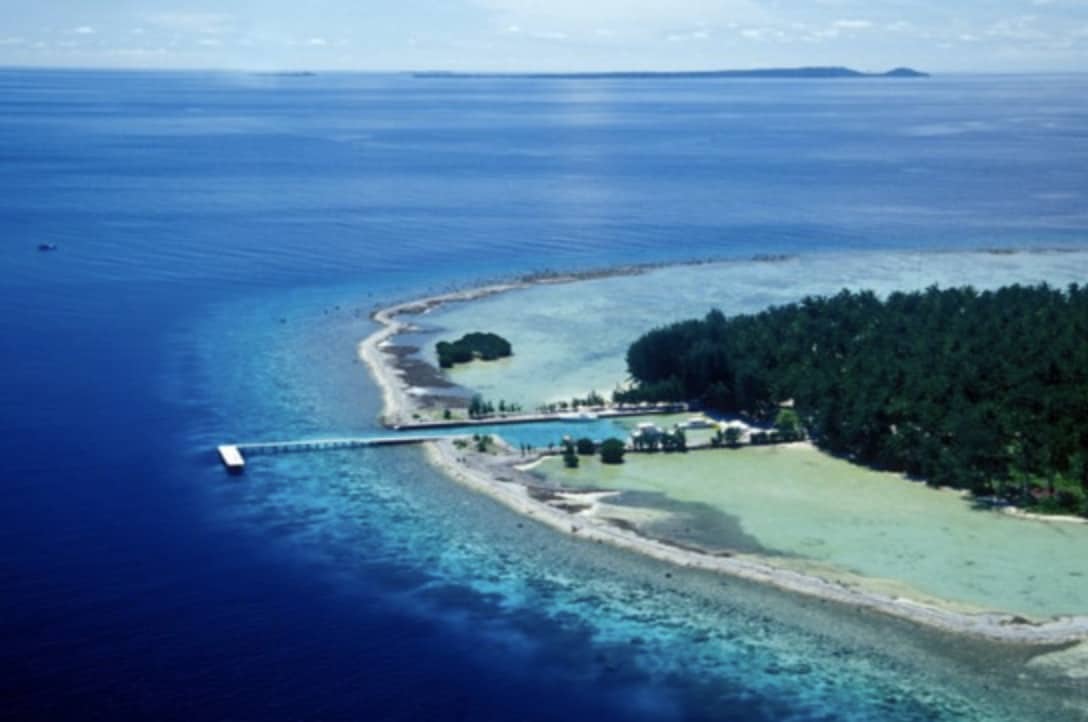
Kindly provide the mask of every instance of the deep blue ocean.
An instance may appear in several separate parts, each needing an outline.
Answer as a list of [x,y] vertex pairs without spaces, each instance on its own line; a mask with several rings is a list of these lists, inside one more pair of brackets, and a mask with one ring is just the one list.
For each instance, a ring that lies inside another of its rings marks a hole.
[[1031,689],[1001,696],[1003,673],[987,671],[1001,655],[885,621],[655,564],[553,534],[447,482],[411,448],[260,458],[242,478],[227,478],[212,451],[218,442],[375,431],[380,398],[354,353],[375,303],[529,271],[643,262],[846,250],[1085,247],[1088,243],[1088,76],[1040,76],[831,81],[609,80],[420,80],[408,76],[65,72],[0,70],[0,482],[0,717],[16,720],[272,720],[971,719],[1032,709]]

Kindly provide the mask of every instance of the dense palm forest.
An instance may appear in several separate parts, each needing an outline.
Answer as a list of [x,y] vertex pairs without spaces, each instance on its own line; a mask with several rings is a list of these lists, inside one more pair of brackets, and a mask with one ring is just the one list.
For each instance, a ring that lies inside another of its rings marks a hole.
[[1088,511],[1088,287],[1072,286],[1064,291],[1045,286],[1013,286],[985,292],[964,288],[893,294],[883,301],[871,292],[846,292],[728,319],[717,309],[701,320],[684,321],[649,332],[631,346],[626,357],[634,387],[617,395],[617,400],[700,400],[708,407],[770,419],[781,402],[792,399],[811,437],[824,449],[876,467],[904,471],[933,483],[997,495],[1046,510]]

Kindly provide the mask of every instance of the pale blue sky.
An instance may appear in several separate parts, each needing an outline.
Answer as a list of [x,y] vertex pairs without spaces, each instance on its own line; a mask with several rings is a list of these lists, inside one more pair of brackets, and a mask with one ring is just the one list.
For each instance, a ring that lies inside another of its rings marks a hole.
[[932,71],[1088,71],[1088,0],[470,0],[373,2],[341,0],[222,0],[200,3],[163,0],[0,0],[0,65],[191,68],[403,70],[419,69],[528,70],[697,69],[806,65],[845,65],[874,71],[905,64]]

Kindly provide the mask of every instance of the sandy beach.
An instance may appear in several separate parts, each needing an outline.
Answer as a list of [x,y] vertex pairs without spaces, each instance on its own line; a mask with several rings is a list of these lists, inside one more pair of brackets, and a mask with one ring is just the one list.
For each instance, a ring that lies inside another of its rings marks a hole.
[[383,398],[382,422],[390,427],[409,422],[424,409],[419,394],[413,392],[413,387],[405,382],[404,370],[398,362],[400,357],[394,350],[393,339],[398,335],[415,329],[411,321],[402,318],[421,315],[446,304],[466,302],[539,284],[568,283],[595,277],[637,274],[649,270],[652,266],[634,266],[584,274],[540,275],[435,295],[390,306],[375,311],[370,317],[382,327],[362,341],[358,347],[359,357],[366,365],[382,392]]
[[[730,263],[744,259],[720,259],[709,258],[676,263],[649,263],[622,265],[576,272],[558,272],[544,271],[470,288],[441,293],[380,308],[371,314],[371,319],[381,327],[358,344],[358,356],[366,365],[382,392],[383,400],[382,422],[390,427],[411,422],[414,414],[422,414],[426,408],[418,389],[406,381],[407,369],[398,350],[403,348],[394,343],[395,336],[416,329],[409,317],[419,316],[449,304],[463,303],[534,286],[564,284],[622,276],[637,276],[666,267],[678,268]],[[788,256],[770,255],[753,257],[749,262],[776,263],[788,260]]]
[[358,347],[359,357],[366,365],[382,393],[383,401],[382,422],[388,426],[393,426],[410,420],[420,409],[419,398],[411,393],[411,387],[406,384],[397,363],[398,355],[387,351],[392,345],[392,339],[399,334],[412,330],[413,325],[400,317],[419,315],[446,303],[464,302],[523,287],[527,283],[511,282],[433,296],[383,308],[373,313],[371,318],[382,327],[362,341]]
[[[461,448],[449,439],[425,444],[427,460],[453,480],[490,497],[521,514],[561,532],[596,543],[605,543],[679,566],[730,575],[791,592],[882,613],[947,631],[1008,643],[1043,645],[1088,642],[1088,616],[1065,616],[1033,621],[1013,614],[964,609],[962,605],[882,593],[863,586],[778,566],[766,557],[733,553],[712,553],[642,536],[629,526],[596,514],[599,503],[607,494],[538,489],[524,469],[533,462],[501,444],[490,453],[477,453],[468,444]],[[465,302],[541,283],[568,283],[588,278],[575,274],[522,279],[433,296],[380,309],[371,316],[381,327],[359,344],[359,354],[382,391],[384,406],[381,420],[389,425],[407,422],[421,410],[420,396],[406,383],[395,354],[386,351],[396,335],[414,328],[407,318],[427,312],[444,304]],[[610,272],[599,272],[587,277],[640,273],[649,269],[625,268]]]
[[[515,455],[492,455],[456,448],[452,441],[445,440],[426,444],[427,458],[438,468],[457,481],[500,502],[517,512],[551,527],[556,531],[599,543],[605,543],[684,567],[726,574],[773,586],[780,589],[888,614],[947,631],[972,635],[996,641],[1033,644],[1060,644],[1088,639],[1088,617],[1065,617],[1034,623],[1012,615],[996,613],[971,613],[941,607],[901,597],[894,597],[772,565],[764,559],[746,555],[712,555],[650,539],[594,515],[591,511],[602,494],[591,492],[578,504],[578,494],[563,492],[550,501],[535,498],[530,487],[514,478],[511,472],[520,459]],[[562,507],[575,507],[573,514]]]

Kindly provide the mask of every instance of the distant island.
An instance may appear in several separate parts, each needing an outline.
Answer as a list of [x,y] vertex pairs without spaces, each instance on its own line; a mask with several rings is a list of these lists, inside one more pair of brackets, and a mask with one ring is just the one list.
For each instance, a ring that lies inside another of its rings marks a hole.
[[636,71],[580,72],[478,73],[471,72],[427,71],[412,73],[415,78],[438,79],[458,79],[481,78],[512,79],[724,79],[843,79],[866,78],[929,78],[929,74],[907,67],[900,67],[881,73],[871,73],[840,66],[817,66],[812,67],[719,70],[697,71]]

